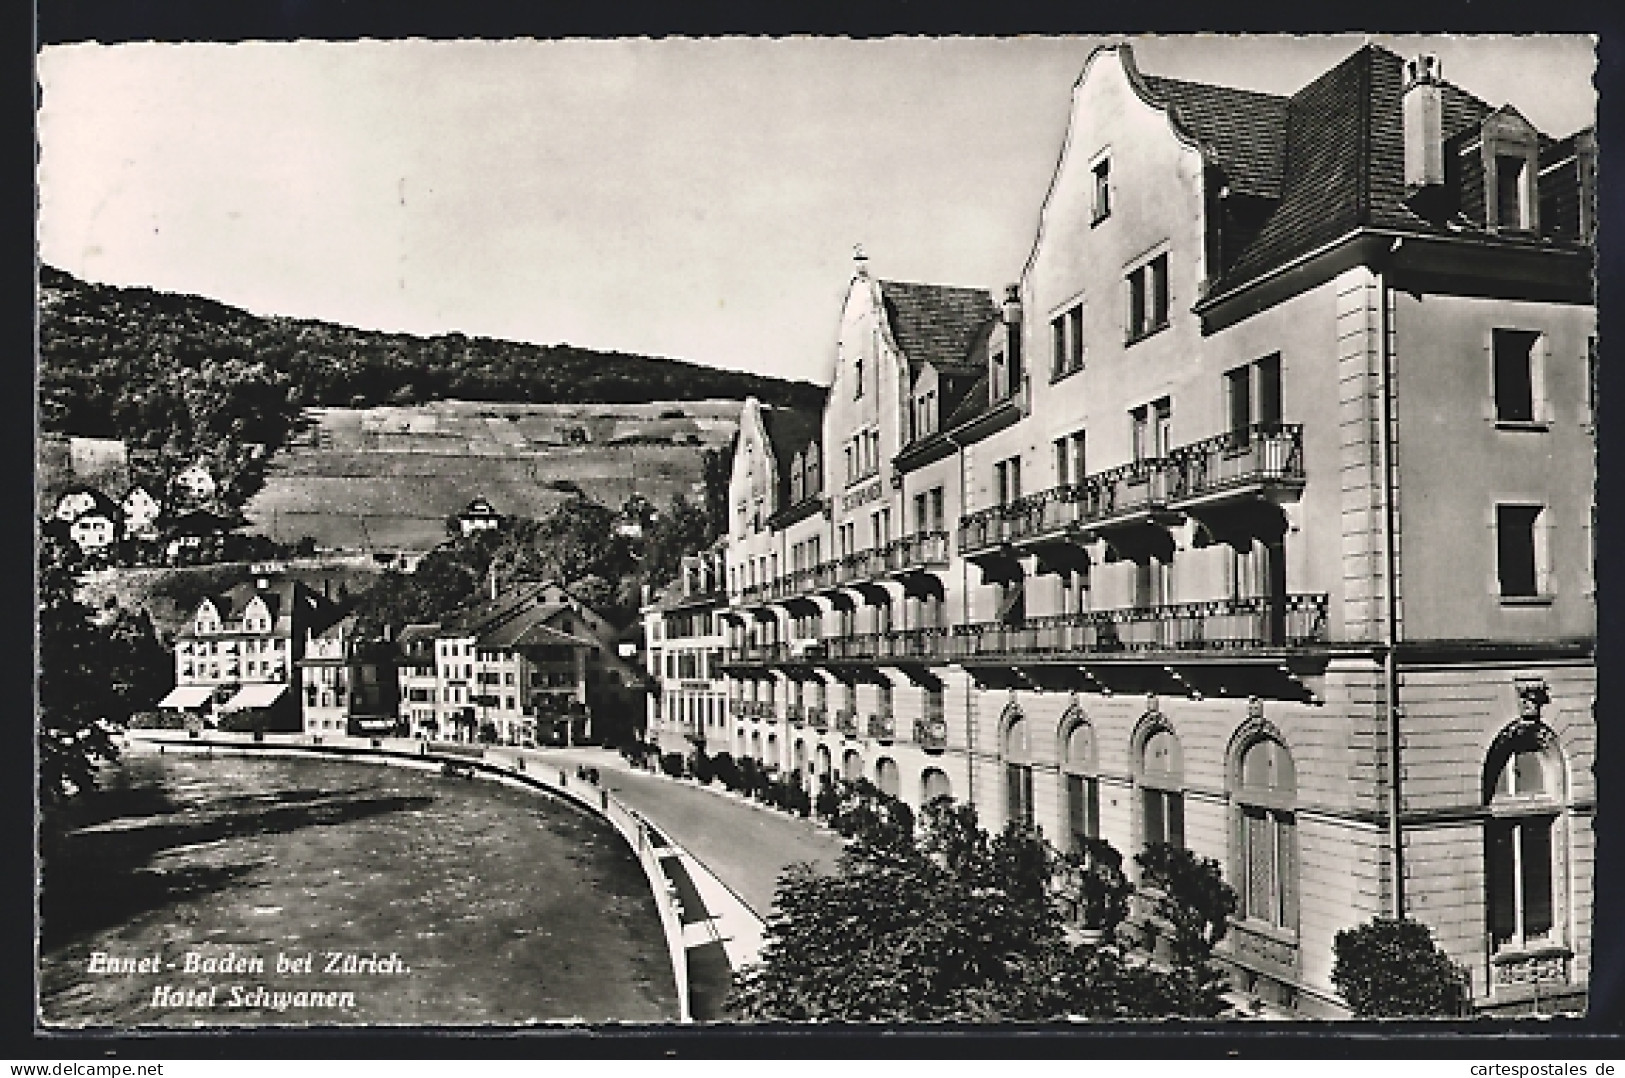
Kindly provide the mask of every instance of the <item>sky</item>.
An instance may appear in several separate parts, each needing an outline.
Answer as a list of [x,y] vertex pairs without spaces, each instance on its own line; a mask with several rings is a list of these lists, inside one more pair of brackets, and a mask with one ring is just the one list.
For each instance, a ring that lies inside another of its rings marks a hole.
[[[446,332],[657,355],[826,383],[856,243],[878,277],[1000,289],[1019,275],[1062,144],[1073,82],[1099,38],[562,40],[73,44],[40,51],[39,257],[87,280],[203,295],[256,312],[428,335]],[[1511,102],[1542,131],[1560,138],[1595,121],[1592,39],[1372,37],[1400,53],[1437,52],[1446,77],[1495,105]],[[1142,72],[1290,94],[1367,40],[1349,35],[1317,38],[1134,38]]]

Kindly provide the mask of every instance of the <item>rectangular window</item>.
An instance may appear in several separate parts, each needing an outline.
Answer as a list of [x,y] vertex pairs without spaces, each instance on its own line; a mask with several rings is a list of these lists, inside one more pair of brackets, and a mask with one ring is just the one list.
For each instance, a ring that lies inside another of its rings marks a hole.
[[1153,455],[1159,458],[1166,457],[1172,448],[1171,411],[1171,398],[1164,397],[1152,403],[1155,424],[1153,432],[1154,440],[1152,447]]
[[939,486],[930,491],[931,530],[942,533],[945,529],[945,488]]
[[1540,334],[1532,331],[1495,329],[1492,337],[1495,419],[1501,422],[1532,422],[1536,421],[1536,357]]
[[1495,947],[1524,946],[1548,941],[1554,927],[1554,902],[1551,816],[1490,820],[1486,825],[1487,922]]
[[1538,539],[1543,507],[1534,505],[1503,505],[1496,506],[1497,574],[1501,597],[1530,598],[1539,596],[1543,576]]
[[1069,444],[1067,438],[1063,437],[1054,440],[1053,444],[1055,463],[1056,485],[1062,487],[1071,485]]
[[1080,848],[1083,840],[1099,837],[1099,782],[1095,777],[1068,774],[1066,778],[1066,792],[1068,816],[1068,828],[1074,850]]
[[1007,800],[1008,820],[1021,822],[1028,825],[1032,824],[1034,818],[1033,773],[1030,765],[1006,764]]
[[1131,443],[1132,459],[1137,462],[1148,458],[1148,442],[1150,413],[1148,406],[1142,406],[1131,410]]
[[1066,335],[1066,318],[1064,314],[1054,318],[1051,323],[1052,339],[1052,375],[1059,378],[1066,370],[1068,351]]
[[1168,269],[1167,254],[1156,256],[1150,264],[1151,294],[1150,329],[1154,331],[1167,325],[1169,308]]
[[1084,365],[1085,350],[1083,334],[1083,305],[1080,301],[1052,320],[1052,381],[1081,370]]
[[1281,362],[1279,353],[1259,360],[1256,365],[1257,399],[1256,422],[1267,427],[1277,427],[1283,419],[1282,400]]
[[1092,224],[1097,224],[1110,215],[1110,158],[1103,158],[1095,164],[1092,170],[1093,182],[1093,203]]
[[1497,155],[1495,159],[1496,167],[1496,225],[1503,229],[1523,229],[1528,227],[1525,194],[1525,182],[1526,160],[1520,156]]
[[1251,397],[1251,366],[1244,366],[1228,372],[1225,376],[1226,399],[1229,422],[1229,430],[1232,435],[1245,435],[1250,428],[1252,416]]
[[1142,788],[1142,799],[1145,829],[1144,834],[1146,847],[1161,842],[1178,847],[1184,847],[1183,814],[1183,796],[1180,792],[1149,788]]
[[1147,285],[1145,268],[1141,267],[1130,274],[1128,279],[1129,287],[1129,328],[1128,337],[1131,342],[1137,340],[1146,335],[1149,330],[1146,305]]

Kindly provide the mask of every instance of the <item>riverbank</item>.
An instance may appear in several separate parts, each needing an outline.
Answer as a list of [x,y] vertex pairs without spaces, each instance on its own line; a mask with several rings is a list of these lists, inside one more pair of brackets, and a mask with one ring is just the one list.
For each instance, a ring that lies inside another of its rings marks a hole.
[[[547,797],[501,785],[448,779],[427,763],[390,768],[199,745],[199,752],[132,741],[124,763],[106,774],[107,788],[46,831],[40,1002],[41,1019],[58,1027],[293,1025],[513,1026],[556,1021],[673,1021],[681,1014],[660,918],[639,863],[607,822]],[[214,988],[211,1006],[187,1000],[187,990]],[[219,968],[233,954],[263,968]]]

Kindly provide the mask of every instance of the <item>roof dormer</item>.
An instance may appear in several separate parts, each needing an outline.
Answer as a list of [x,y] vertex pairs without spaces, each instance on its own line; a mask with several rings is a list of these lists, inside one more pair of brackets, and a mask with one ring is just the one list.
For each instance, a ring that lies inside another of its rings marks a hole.
[[1511,106],[1504,106],[1485,118],[1480,128],[1486,227],[1496,232],[1539,233],[1538,171],[1539,137],[1534,127]]
[[194,620],[195,631],[201,634],[219,632],[221,628],[221,616],[218,608],[212,599],[204,599],[200,604]]

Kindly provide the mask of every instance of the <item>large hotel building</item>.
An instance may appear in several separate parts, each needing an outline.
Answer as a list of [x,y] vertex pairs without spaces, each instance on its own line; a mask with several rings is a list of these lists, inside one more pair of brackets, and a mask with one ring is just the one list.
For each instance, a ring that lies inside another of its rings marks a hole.
[[1589,130],[1557,140],[1444,80],[1437,61],[1366,46],[1289,97],[1179,81],[1139,72],[1127,45],[1097,50],[1075,84],[1066,138],[1019,281],[1000,291],[881,280],[859,255],[842,310],[822,416],[745,405],[731,479],[725,598],[716,599],[728,714],[707,745],[812,775],[864,776],[916,806],[941,793],[973,802],[988,825],[1029,818],[1056,844],[1099,835],[1129,855],[1161,839],[1219,860],[1241,903],[1222,949],[1238,988],[1307,1014],[1343,1014],[1330,980],[1335,933],[1381,915],[1420,919],[1469,975],[1475,1004],[1494,1011],[1573,1007],[1587,986],[1592,895],[1595,593],[1593,584],[1595,139]]

